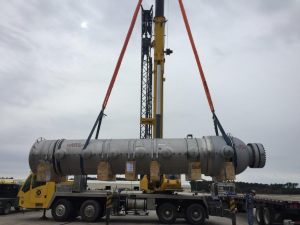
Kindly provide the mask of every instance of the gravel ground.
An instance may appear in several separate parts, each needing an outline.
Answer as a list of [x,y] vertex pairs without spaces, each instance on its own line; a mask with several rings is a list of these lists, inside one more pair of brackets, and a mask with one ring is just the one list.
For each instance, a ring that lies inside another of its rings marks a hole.
[[[68,222],[56,222],[52,219],[50,211],[47,211],[47,215],[48,219],[44,220],[41,219],[42,211],[25,211],[24,213],[20,212],[13,212],[8,215],[0,215],[0,225],[47,225],[51,224],[52,225],[56,224],[63,225],[67,224],[78,225],[87,225],[87,224],[91,225],[91,223],[80,222],[80,217],[74,221]],[[160,224],[156,216],[155,212],[150,212],[149,216],[129,216],[131,215],[124,216],[112,217],[109,224],[116,225],[122,225],[139,224],[143,225],[154,224]],[[207,220],[206,225],[231,225],[231,220],[225,218],[211,217]],[[246,214],[238,214],[237,219],[237,225],[247,225],[246,218]],[[186,222],[182,219],[178,219],[175,224],[180,225]],[[100,220],[97,224],[105,224],[105,220]]]

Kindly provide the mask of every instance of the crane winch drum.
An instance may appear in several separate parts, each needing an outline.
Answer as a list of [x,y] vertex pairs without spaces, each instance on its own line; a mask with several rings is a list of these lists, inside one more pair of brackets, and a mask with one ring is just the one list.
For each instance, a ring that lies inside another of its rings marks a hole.
[[67,140],[63,139],[57,140],[43,140],[35,142],[32,147],[29,156],[29,161],[30,167],[33,173],[37,173],[41,165],[46,165],[48,175],[66,176],[69,175],[97,174],[99,169],[99,163],[104,162],[110,164],[111,174],[126,174],[126,162],[135,162],[134,167],[137,174],[149,174],[151,161],[156,161],[160,166],[160,174],[189,174],[189,163],[194,162],[199,162],[201,174],[214,177],[219,175],[226,162],[231,162],[234,166],[235,174],[241,174],[247,167],[256,168],[260,168],[264,167],[266,160],[266,154],[262,144],[246,144],[237,138],[231,137],[232,145],[235,147],[228,146],[222,136],[207,136],[202,138],[164,139],[104,139],[92,140],[85,150],[83,147],[86,140]]

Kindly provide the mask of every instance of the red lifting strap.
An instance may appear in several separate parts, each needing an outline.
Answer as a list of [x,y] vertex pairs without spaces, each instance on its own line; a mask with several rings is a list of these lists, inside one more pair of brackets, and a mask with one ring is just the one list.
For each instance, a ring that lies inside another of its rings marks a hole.
[[193,37],[189,23],[184,6],[182,0],[178,0],[179,2],[180,7],[181,11],[184,21],[185,25],[188,35],[192,48],[196,61],[200,75],[206,95],[209,105],[210,108],[212,113],[216,112],[215,111],[214,107],[210,93],[206,80],[201,64],[197,50]]
[[139,0],[136,7],[131,23],[125,40],[120,54],[118,60],[112,77],[104,100],[102,105],[102,109],[105,109],[107,105],[109,98],[119,71],[120,67],[122,63],[123,58],[127,48],[131,35],[136,22],[137,17],[140,9],[141,8],[142,0]]

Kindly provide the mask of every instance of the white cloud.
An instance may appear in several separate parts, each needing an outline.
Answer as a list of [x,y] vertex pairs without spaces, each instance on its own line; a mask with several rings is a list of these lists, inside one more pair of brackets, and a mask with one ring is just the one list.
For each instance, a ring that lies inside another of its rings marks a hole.
[[[60,1],[56,0],[44,2],[30,0],[25,2],[17,1],[2,1],[0,19],[0,114],[1,118],[0,135],[1,148],[0,175],[10,176],[17,162],[25,159],[13,175],[25,177],[28,170],[27,155],[32,142],[41,135],[48,139],[59,138],[86,138],[99,110],[130,22],[135,5],[135,1]],[[239,177],[243,180],[252,180],[257,179],[267,182],[299,181],[296,175],[300,170],[297,156],[298,137],[300,133],[299,77],[300,38],[298,26],[300,11],[300,4],[296,1],[252,1],[240,0],[233,3],[215,0],[196,1],[186,0],[186,7],[195,39],[219,117],[227,131],[247,142],[262,142],[268,151],[268,161],[265,169],[253,171],[250,169]],[[169,6],[165,9],[168,16],[168,46],[175,51],[166,61],[165,106],[165,137],[184,137],[191,132],[197,137],[213,134],[212,121],[192,53],[176,1],[169,0]],[[109,116],[105,118],[101,132],[102,138],[137,138],[139,133],[140,20],[138,20],[106,112]],[[149,0],[144,2],[149,6],[154,2]],[[14,154],[23,158],[14,158]],[[276,175],[270,176],[275,171]]]

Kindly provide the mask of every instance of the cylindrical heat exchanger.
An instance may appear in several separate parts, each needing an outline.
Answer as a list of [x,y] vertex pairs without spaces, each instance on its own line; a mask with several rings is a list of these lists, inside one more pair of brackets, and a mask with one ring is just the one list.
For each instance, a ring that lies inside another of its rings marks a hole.
[[236,138],[231,138],[234,147],[228,146],[222,137],[218,136],[207,136],[202,138],[172,139],[110,139],[92,140],[86,149],[82,149],[86,140],[44,140],[37,142],[32,146],[29,157],[29,162],[31,170],[36,173],[40,164],[48,164],[51,172],[60,176],[70,175],[93,174],[97,174],[97,168],[100,162],[108,162],[111,166],[111,170],[112,174],[125,174],[126,162],[131,161],[135,161],[135,169],[137,174],[149,174],[150,166],[151,161],[158,161],[160,165],[160,170],[161,174],[188,174],[189,166],[189,162],[200,162],[201,168],[201,173],[210,176],[217,176],[223,168],[224,162],[232,161],[234,165],[236,174],[243,172],[248,166],[252,168],[263,168],[267,159],[263,145],[259,144],[245,144],[240,140]]

